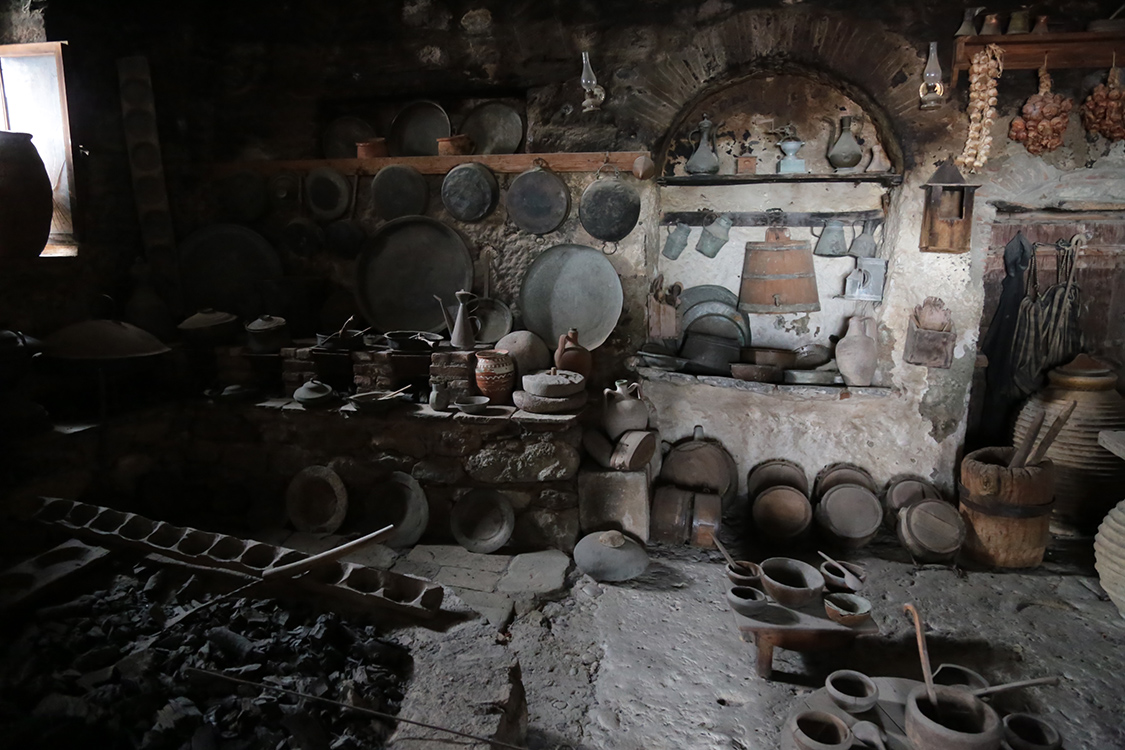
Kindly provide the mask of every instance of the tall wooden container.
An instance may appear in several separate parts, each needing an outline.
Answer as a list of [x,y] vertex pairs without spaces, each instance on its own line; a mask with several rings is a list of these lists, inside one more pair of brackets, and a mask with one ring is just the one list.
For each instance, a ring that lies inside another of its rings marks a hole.
[[745,312],[768,314],[819,311],[820,307],[811,246],[809,242],[790,239],[787,228],[767,228],[765,242],[747,242],[745,246],[744,268],[742,273],[738,308]]
[[992,566],[1014,568],[1036,567],[1041,563],[1049,538],[1050,514],[1053,504],[1055,470],[1051,460],[1017,469],[1007,468],[1015,449],[1010,447],[991,447],[972,452],[963,459],[961,467],[962,488],[960,511],[966,523],[967,532],[963,550],[973,559]]

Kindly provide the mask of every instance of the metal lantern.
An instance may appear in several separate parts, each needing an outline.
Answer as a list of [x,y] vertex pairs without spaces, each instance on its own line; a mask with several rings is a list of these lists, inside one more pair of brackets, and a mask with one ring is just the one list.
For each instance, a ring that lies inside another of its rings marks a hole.
[[927,252],[962,253],[969,251],[971,237],[974,191],[980,186],[966,184],[963,177],[951,160],[946,160],[923,187],[926,193],[919,250]]

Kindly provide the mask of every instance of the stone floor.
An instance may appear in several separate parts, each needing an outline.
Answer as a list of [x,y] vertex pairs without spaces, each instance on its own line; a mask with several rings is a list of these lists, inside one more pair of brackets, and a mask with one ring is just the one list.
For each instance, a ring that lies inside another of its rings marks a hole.
[[[854,557],[868,567],[869,579],[863,594],[873,602],[881,635],[862,639],[844,652],[804,655],[780,649],[775,652],[773,679],[756,676],[754,646],[741,642],[724,597],[727,586],[718,554],[684,549],[654,549],[649,571],[625,584],[599,584],[572,569],[567,579],[570,590],[534,607],[517,608],[507,647],[519,658],[529,711],[528,747],[532,750],[561,748],[630,750],[645,748],[764,750],[782,745],[781,729],[788,713],[834,669],[853,668],[874,676],[921,677],[912,625],[901,606],[914,602],[926,621],[932,663],[962,663],[995,683],[1060,674],[1061,685],[1025,689],[995,696],[991,701],[1003,713],[1021,709],[1044,717],[1062,732],[1066,748],[1125,748],[1125,725],[1121,720],[1125,689],[1125,621],[1099,589],[1087,547],[1078,546],[1079,554],[1053,548],[1041,569],[1023,572],[975,572],[944,566],[915,566],[890,539]],[[457,560],[420,547],[405,559],[413,564],[439,564],[438,576],[457,586]],[[506,563],[509,576],[518,557]]]

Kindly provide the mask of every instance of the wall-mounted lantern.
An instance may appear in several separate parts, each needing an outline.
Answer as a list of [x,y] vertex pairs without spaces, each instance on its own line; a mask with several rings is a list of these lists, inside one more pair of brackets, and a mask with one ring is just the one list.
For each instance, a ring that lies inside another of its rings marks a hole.
[[942,105],[946,88],[942,82],[943,74],[938,59],[937,42],[930,42],[928,59],[923,72],[923,82],[920,87],[919,93],[920,99],[920,109],[925,110],[936,109]]
[[950,159],[940,165],[931,178],[923,187],[926,193],[919,250],[926,252],[962,253],[970,251],[974,193],[978,186],[965,184],[963,177]]

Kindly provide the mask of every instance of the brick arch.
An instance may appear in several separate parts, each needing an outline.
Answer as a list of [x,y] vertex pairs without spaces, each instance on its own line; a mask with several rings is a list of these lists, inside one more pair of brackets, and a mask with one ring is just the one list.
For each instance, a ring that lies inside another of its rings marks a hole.
[[788,73],[809,76],[836,87],[859,104],[874,121],[882,142],[894,164],[909,169],[916,163],[920,146],[945,134],[948,121],[957,112],[949,101],[940,109],[923,112],[918,109],[918,90],[925,61],[924,48],[872,21],[853,19],[847,15],[799,10],[753,10],[733,15],[699,32],[684,47],[667,52],[635,72],[623,91],[615,91],[610,106],[620,127],[630,129],[643,142],[653,143],[654,153],[664,153],[694,103],[721,88],[757,75]]

